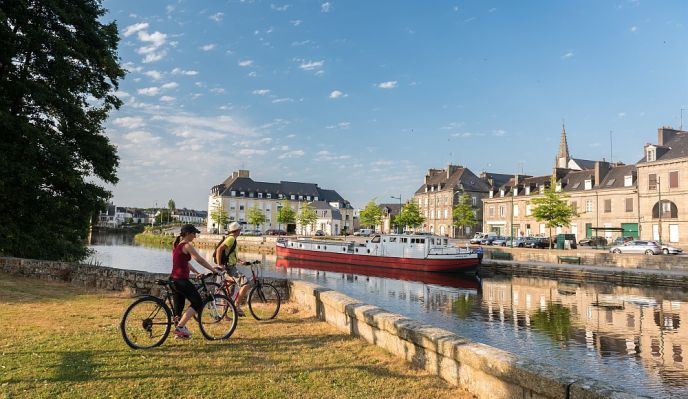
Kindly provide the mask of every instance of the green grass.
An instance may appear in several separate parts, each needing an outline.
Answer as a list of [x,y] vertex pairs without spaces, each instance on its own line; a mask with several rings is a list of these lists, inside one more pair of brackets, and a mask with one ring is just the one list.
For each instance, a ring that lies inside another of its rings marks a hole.
[[189,398],[373,398],[380,397],[403,398],[470,398],[466,392],[420,370],[413,369],[404,362],[361,340],[342,334],[327,324],[305,316],[294,304],[285,304],[277,319],[269,322],[258,322],[250,318],[242,318],[233,336],[227,341],[205,341],[195,325],[189,324],[194,336],[188,341],[168,339],[161,347],[146,351],[129,349],[120,336],[118,326],[121,315],[131,300],[116,293],[88,290],[58,282],[50,282],[0,275],[0,319],[5,332],[0,339],[0,398],[166,398],[170,397]]

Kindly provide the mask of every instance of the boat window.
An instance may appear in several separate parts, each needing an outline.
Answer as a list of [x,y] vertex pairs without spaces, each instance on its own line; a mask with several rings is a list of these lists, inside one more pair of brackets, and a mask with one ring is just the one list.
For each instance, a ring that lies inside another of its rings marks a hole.
[[370,241],[373,243],[379,243],[380,241],[380,236],[376,236]]
[[304,246],[301,244],[299,244],[299,247],[301,248]]
[[391,237],[389,240],[390,244],[392,242],[396,242],[396,237]]
[[435,242],[434,238],[430,238],[432,239],[429,239],[429,243],[433,245],[435,244]]
[[346,251],[346,247],[342,247],[342,251],[346,252],[344,251]]
[[322,246],[324,247],[322,248],[326,250],[328,248],[326,246]]
[[370,249],[369,250],[368,248],[367,253],[370,253]]
[[443,245],[446,245],[444,246],[448,245],[448,239],[443,239]]
[[320,245],[317,245],[317,249],[320,249]]
[[424,243],[425,239],[418,239],[418,243],[422,243],[420,244]]
[[357,249],[356,247],[355,252],[358,252],[358,248]]
[[401,242],[403,243],[407,243],[407,240],[409,239],[405,238],[401,238]]

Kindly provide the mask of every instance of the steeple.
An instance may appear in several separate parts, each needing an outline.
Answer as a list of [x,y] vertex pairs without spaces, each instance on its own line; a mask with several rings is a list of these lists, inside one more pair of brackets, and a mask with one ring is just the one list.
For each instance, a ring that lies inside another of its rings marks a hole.
[[562,122],[562,128],[560,142],[559,151],[557,157],[556,167],[561,168],[568,168],[568,161],[570,160],[566,135],[565,126]]

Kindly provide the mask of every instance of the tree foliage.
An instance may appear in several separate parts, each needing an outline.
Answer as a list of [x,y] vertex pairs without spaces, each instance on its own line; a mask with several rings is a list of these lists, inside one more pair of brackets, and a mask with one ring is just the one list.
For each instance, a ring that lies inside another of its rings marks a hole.
[[247,219],[248,223],[257,226],[261,225],[267,221],[266,217],[262,210],[258,208],[257,204],[247,210]]
[[310,226],[314,224],[317,220],[317,216],[316,212],[313,208],[309,203],[304,203],[299,212],[298,220],[302,227],[302,232],[306,226]]
[[83,240],[87,235],[90,221],[96,217],[111,194],[98,184],[117,183],[116,169],[119,163],[115,148],[104,134],[103,124],[111,110],[120,106],[121,102],[114,94],[125,72],[118,63],[117,48],[119,40],[116,23],[101,22],[105,12],[99,0],[25,0],[21,1],[3,1],[0,6],[0,127],[3,137],[0,141],[0,196],[1,234],[0,254],[44,259],[79,260],[88,254]]
[[381,223],[382,217],[382,211],[374,201],[375,200],[370,200],[367,204],[365,208],[360,212],[359,216],[361,224],[365,226],[369,226],[373,228]]
[[535,198],[531,202],[535,205],[532,210],[532,214],[538,222],[544,222],[549,229],[551,234],[551,229],[556,227],[569,226],[573,218],[578,216],[577,212],[568,204],[566,200],[567,196],[563,193],[557,192],[551,186],[544,190],[544,196]]
[[465,233],[465,227],[470,226],[474,226],[477,222],[475,215],[475,210],[472,205],[471,198],[469,194],[464,192],[460,198],[456,206],[453,208],[452,213],[454,221],[453,224],[460,228],[461,234]]
[[228,224],[229,220],[228,214],[225,210],[221,202],[218,206],[213,208],[210,213],[210,219],[212,223],[213,221],[215,225],[218,229],[218,232],[222,232],[220,230],[224,229],[224,226]]
[[175,211],[176,209],[176,205],[174,200],[170,199],[168,202],[168,209],[172,211]]
[[278,223],[286,225],[295,223],[296,219],[296,213],[291,207],[289,201],[285,201],[284,205],[278,210],[278,214],[277,219]]
[[402,209],[400,213],[394,221],[400,226],[408,226],[414,228],[421,226],[426,219],[421,215],[420,210],[414,201],[410,201],[402,207]]

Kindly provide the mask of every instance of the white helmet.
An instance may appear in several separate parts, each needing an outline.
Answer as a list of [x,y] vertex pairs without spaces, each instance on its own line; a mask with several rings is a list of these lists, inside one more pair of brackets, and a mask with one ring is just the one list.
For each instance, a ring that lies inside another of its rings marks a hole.
[[228,232],[231,233],[238,230],[241,230],[241,225],[237,222],[233,222],[229,224],[228,228]]

